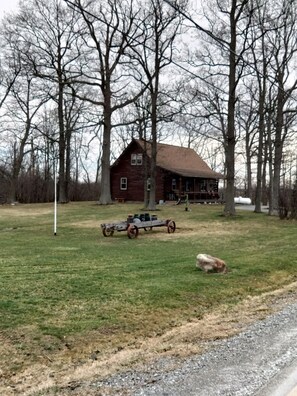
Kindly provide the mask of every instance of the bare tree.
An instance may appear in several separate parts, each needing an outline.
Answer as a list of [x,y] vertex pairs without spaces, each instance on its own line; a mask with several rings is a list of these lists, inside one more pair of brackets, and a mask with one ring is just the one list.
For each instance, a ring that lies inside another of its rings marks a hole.
[[265,167],[264,154],[264,141],[266,129],[265,121],[267,109],[267,85],[269,85],[269,72],[268,67],[271,60],[271,53],[269,53],[266,42],[267,32],[272,28],[269,23],[269,10],[270,6],[261,0],[257,0],[257,10],[254,14],[254,19],[255,23],[251,32],[251,50],[253,61],[252,74],[255,74],[258,87],[257,91],[258,93],[258,136],[257,159],[257,174],[255,198],[255,213],[261,213],[262,197],[262,191],[264,180],[263,175]]
[[89,52],[84,55],[90,62],[82,66],[82,79],[73,79],[72,83],[85,85],[85,94],[78,97],[99,107],[101,111],[103,130],[101,168],[101,191],[99,204],[111,204],[110,177],[110,164],[112,129],[118,125],[114,122],[116,113],[132,103],[139,98],[145,89],[138,86],[135,90],[130,89],[130,94],[127,90],[128,83],[132,88],[132,81],[137,82],[137,76],[131,72],[131,64],[127,64],[126,52],[128,48],[134,44],[139,32],[134,18],[139,11],[132,0],[121,1],[117,0],[105,0],[99,4],[95,1],[85,2],[78,0],[66,0],[67,4],[81,15],[88,30],[88,37],[85,41],[85,46]]
[[28,153],[32,153],[32,133],[39,109],[49,100],[48,88],[38,83],[37,79],[22,61],[22,52],[19,46],[19,41],[15,34],[15,30],[11,28],[11,21],[7,18],[4,22],[4,28],[2,34],[2,39],[5,44],[5,49],[6,57],[2,65],[10,70],[10,74],[13,78],[7,87],[1,103],[3,120],[2,125],[7,136],[11,151],[11,155],[8,161],[10,164],[10,169],[6,176],[10,182],[9,200],[13,202],[17,200],[18,188],[18,179],[23,166],[25,157]]
[[59,124],[59,137],[58,141],[59,149],[59,202],[68,202],[66,164],[67,160],[67,145],[71,138],[71,130],[67,130],[64,105],[66,94],[65,88],[67,87],[69,76],[75,74],[75,63],[80,51],[79,47],[80,43],[79,38],[82,33],[78,23],[77,15],[65,5],[59,1],[55,0],[49,0],[47,3],[36,0],[30,0],[20,5],[20,12],[15,16],[11,17],[8,21],[7,27],[18,45],[20,51],[22,63],[27,65],[26,67],[32,70],[35,76],[47,82],[50,87],[51,96],[57,107],[57,111]]
[[222,11],[227,11],[229,17],[230,29],[230,36],[228,45],[229,53],[229,87],[228,110],[227,133],[225,141],[226,169],[226,180],[227,182],[225,196],[225,206],[224,211],[225,215],[234,215],[235,213],[234,197],[235,193],[234,187],[235,175],[235,146],[236,142],[235,123],[235,108],[237,100],[236,94],[236,90],[242,74],[241,58],[246,50],[246,36],[250,21],[250,15],[247,16],[247,20],[241,32],[243,36],[243,42],[241,46],[241,50],[237,54],[238,44],[238,29],[242,18],[246,18],[246,7],[248,3],[248,0],[232,0],[231,7],[229,11],[222,9]]
[[[203,65],[209,67],[209,75],[212,79],[216,76],[224,74],[228,78],[227,97],[227,110],[226,133],[224,137],[225,160],[226,174],[225,205],[224,210],[224,215],[235,215],[235,210],[234,197],[235,189],[234,185],[235,181],[235,157],[236,135],[236,105],[238,100],[237,93],[237,89],[243,73],[244,67],[243,57],[247,49],[247,38],[253,10],[249,10],[248,7],[250,0],[232,0],[229,2],[214,0],[207,3],[209,11],[204,15],[207,23],[207,28],[198,23],[189,15],[182,13],[188,21],[192,23],[194,27],[200,33],[204,40],[208,40],[208,48],[204,47],[205,51]],[[214,57],[214,47],[221,56],[221,61],[217,63]],[[178,5],[169,0],[164,0],[175,8],[179,9]]]
[[147,80],[150,106],[149,110],[150,126],[150,159],[151,165],[148,171],[148,176],[150,181],[149,196],[149,202],[145,203],[150,211],[156,209],[156,176],[158,129],[158,123],[161,118],[161,100],[162,94],[160,78],[162,70],[172,62],[173,51],[173,47],[180,25],[179,13],[175,10],[165,4],[163,0],[148,0],[143,3],[144,9],[141,24],[142,28],[141,47],[132,47],[132,59],[137,59]]
[[288,102],[297,87],[297,79],[292,79],[290,71],[290,66],[294,61],[297,50],[296,33],[297,35],[297,23],[296,1],[292,0],[288,1],[280,0],[276,9],[277,15],[274,20],[276,25],[274,31],[269,36],[269,48],[273,55],[273,70],[275,74],[276,96],[275,94],[276,102],[275,128],[274,145],[274,153],[273,170],[272,189],[270,199],[270,213],[274,213],[278,211],[279,199],[279,192],[281,177],[281,168],[284,143],[289,130],[285,124],[285,115],[291,113],[296,113],[296,108],[288,108]]
[[34,87],[36,80],[31,76],[25,75],[23,81],[14,83],[11,93],[11,99],[9,102],[9,107],[15,110],[9,112],[9,117],[11,120],[14,138],[13,147],[13,152],[11,168],[11,177],[10,200],[13,202],[17,200],[17,187],[19,175],[22,167],[24,158],[28,152],[32,153],[31,136],[34,125],[34,120],[40,108],[49,100],[49,96],[40,91],[38,96],[36,86]]

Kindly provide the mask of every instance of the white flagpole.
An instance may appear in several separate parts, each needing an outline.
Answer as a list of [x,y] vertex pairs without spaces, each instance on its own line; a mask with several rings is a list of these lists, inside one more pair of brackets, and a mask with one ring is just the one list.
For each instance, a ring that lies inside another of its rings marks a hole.
[[58,235],[57,234],[57,174],[56,165],[56,161],[54,161],[54,236]]

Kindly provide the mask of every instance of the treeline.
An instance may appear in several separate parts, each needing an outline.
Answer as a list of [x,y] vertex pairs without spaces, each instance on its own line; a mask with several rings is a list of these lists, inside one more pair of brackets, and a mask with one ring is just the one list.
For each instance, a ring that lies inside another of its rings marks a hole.
[[[38,203],[53,202],[55,198],[54,178],[52,176],[48,179],[38,172],[34,174],[27,173],[26,171],[22,171],[19,176],[16,188],[16,195],[18,198],[17,202],[22,203]],[[90,182],[74,182],[72,179],[68,188],[68,193],[69,201],[96,201],[100,195],[100,183]],[[1,177],[0,175],[0,184],[1,188],[0,193],[0,204],[4,204],[12,201],[10,195],[11,191],[11,187],[9,183],[9,178]],[[59,190],[57,181],[57,200],[59,200],[58,190]]]

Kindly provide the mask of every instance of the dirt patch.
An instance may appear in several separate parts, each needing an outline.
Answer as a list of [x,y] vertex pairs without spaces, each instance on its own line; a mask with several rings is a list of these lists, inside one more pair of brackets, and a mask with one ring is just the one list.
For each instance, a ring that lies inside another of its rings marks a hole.
[[[83,339],[72,339],[73,345],[61,344],[60,352],[53,354],[35,354],[35,362],[29,365],[20,373],[13,373],[9,376],[3,375],[4,371],[0,369],[0,393],[9,396],[24,395],[32,395],[42,391],[44,395],[47,388],[47,395],[54,395],[57,389],[63,388],[63,395],[67,395],[68,389],[70,393],[77,387],[74,395],[86,395],[86,387],[80,393],[79,385],[90,379],[101,379],[114,373],[133,367],[137,370],[144,363],[150,362],[163,355],[172,355],[180,358],[184,358],[204,351],[211,346],[213,341],[231,336],[243,330],[247,325],[264,318],[268,315],[295,301],[297,297],[297,282],[287,286],[282,289],[255,297],[251,297],[235,306],[228,306],[222,305],[214,311],[197,320],[192,321],[173,328],[161,335],[155,337],[139,339],[128,339],[121,349],[116,350],[112,349],[108,352],[102,353],[96,349],[96,341],[93,334]],[[9,340],[2,337],[0,351],[2,356],[10,349]],[[96,394],[90,389],[87,393],[89,395]]]

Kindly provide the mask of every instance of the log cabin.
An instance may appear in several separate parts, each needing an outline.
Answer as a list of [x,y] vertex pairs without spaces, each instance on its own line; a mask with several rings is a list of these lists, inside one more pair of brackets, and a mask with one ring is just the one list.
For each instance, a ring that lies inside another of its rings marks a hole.
[[[223,175],[212,170],[193,149],[166,144],[158,143],[157,148],[156,196],[156,202],[174,201],[178,202],[187,198],[189,202],[213,203],[220,201],[218,186],[219,179],[223,179]],[[111,167],[111,191],[112,199],[120,202],[129,201],[144,201],[145,197],[145,189],[148,191],[150,187],[150,173],[151,146],[150,142],[140,139],[133,139]]]

